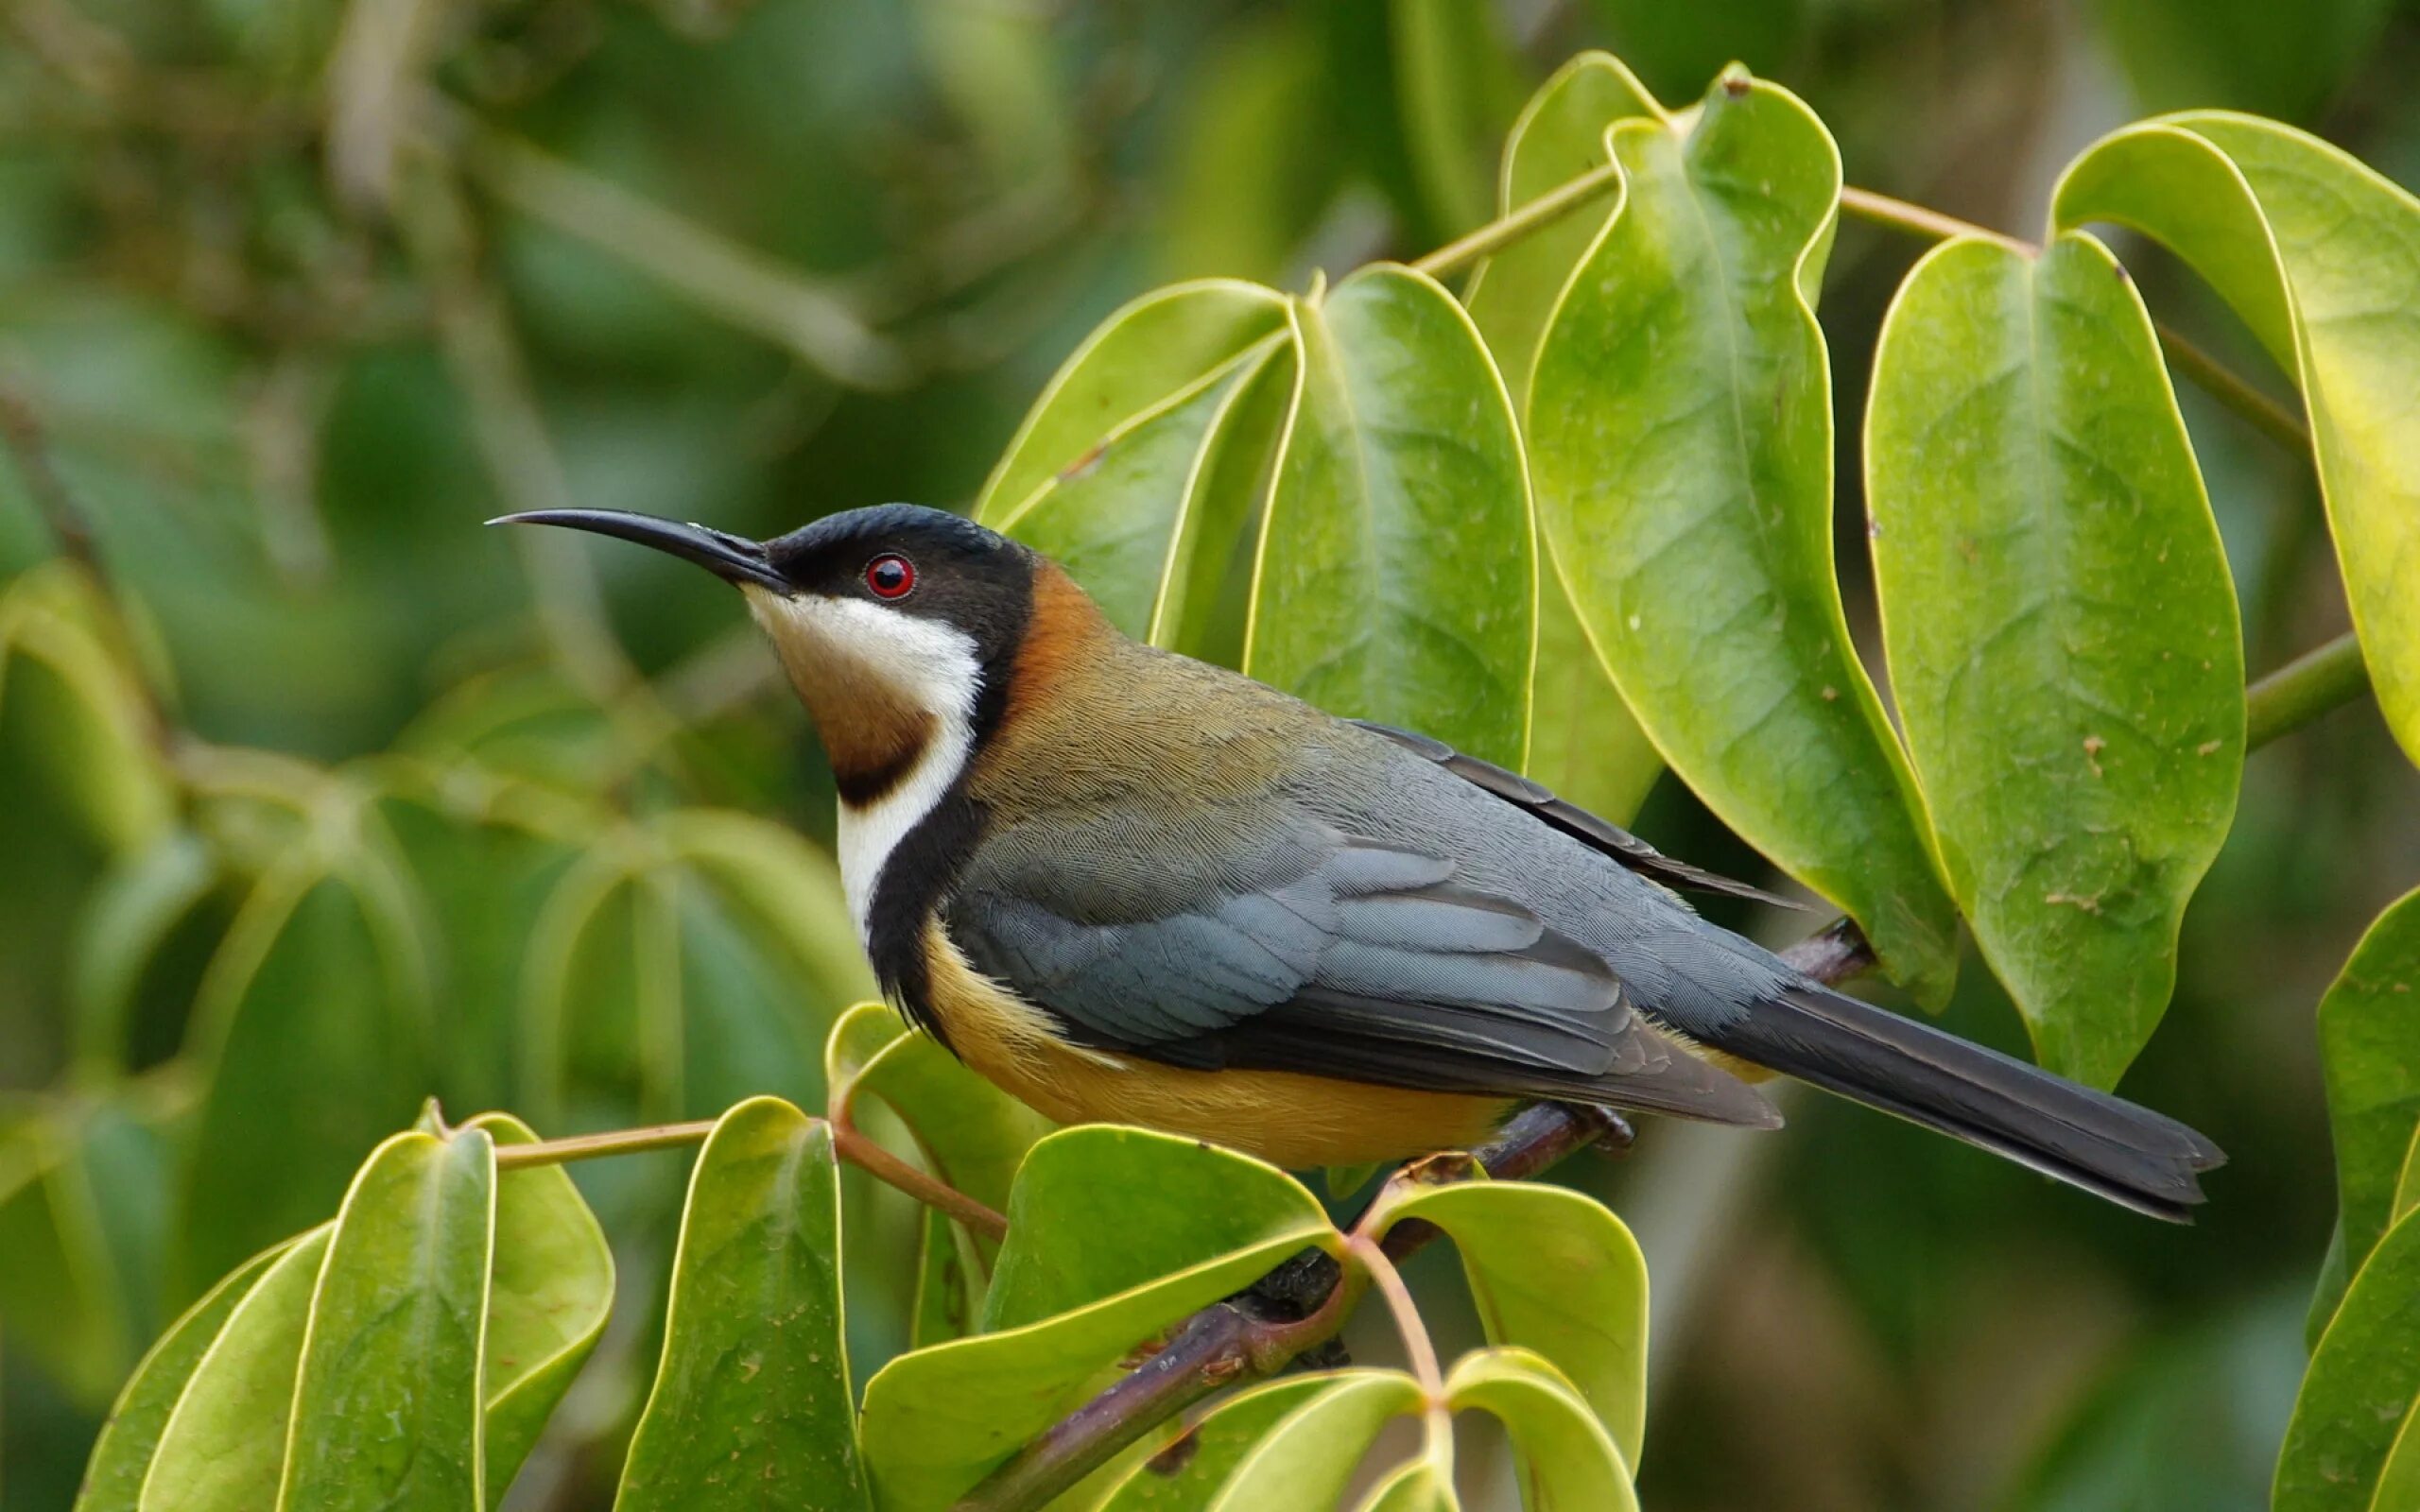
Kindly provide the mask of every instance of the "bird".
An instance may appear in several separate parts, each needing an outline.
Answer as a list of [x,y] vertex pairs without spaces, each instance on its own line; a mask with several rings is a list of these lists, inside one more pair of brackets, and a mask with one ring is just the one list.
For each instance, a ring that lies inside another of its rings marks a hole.
[[848,508],[764,541],[651,515],[587,508],[531,510],[491,523],[567,527],[633,541],[696,564],[738,589],[827,752],[838,794],[837,856],[852,919],[883,991],[908,1020],[993,1083],[1056,1122],[1136,1125],[1226,1146],[1292,1170],[1389,1161],[1479,1144],[1519,1106],[1541,1098],[1759,1128],[1782,1122],[1755,1081],[1775,1072],[1955,1138],[2145,1214],[2187,1222],[2221,1151],[2183,1123],[1829,988],[1694,910],[1682,888],[1755,892],[1677,861],[1527,779],[1416,733],[1335,716],[1242,674],[1132,640],[1049,558],[959,515],[914,504]]

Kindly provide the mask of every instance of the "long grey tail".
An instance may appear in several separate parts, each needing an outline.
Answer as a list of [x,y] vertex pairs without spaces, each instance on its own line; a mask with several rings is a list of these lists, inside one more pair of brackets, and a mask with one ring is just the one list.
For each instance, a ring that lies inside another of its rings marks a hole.
[[1707,1033],[1691,1026],[1695,1038],[1714,1048],[1966,1142],[2141,1212],[2174,1222],[2189,1222],[2191,1208],[2204,1200],[2197,1173],[2223,1164],[2225,1157],[2208,1139],[2175,1120],[1878,1007],[1815,987],[1790,987]]

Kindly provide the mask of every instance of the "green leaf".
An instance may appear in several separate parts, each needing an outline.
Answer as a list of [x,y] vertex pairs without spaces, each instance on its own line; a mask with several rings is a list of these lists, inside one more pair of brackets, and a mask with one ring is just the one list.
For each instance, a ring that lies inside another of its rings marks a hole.
[[2334,1151],[2339,1208],[2335,1255],[2312,1303],[2311,1327],[2315,1333],[2334,1313],[2347,1276],[2357,1271],[2399,1211],[2398,1191],[2420,1121],[2420,890],[2392,903],[2368,929],[2318,1006],[2317,1030]]
[[152,1345],[123,1387],[93,1449],[73,1512],[136,1512],[142,1485],[179,1398],[234,1311],[289,1246],[282,1244],[244,1263],[209,1291]]
[[897,1027],[898,1034],[867,1059],[853,1080],[853,1091],[882,1098],[911,1129],[935,1173],[951,1186],[997,1211],[1006,1207],[1016,1173],[1030,1148],[1055,1125],[971,1070],[930,1036],[908,1031],[887,1007],[876,1006]]
[[867,1507],[842,1322],[838,1179],[829,1125],[777,1099],[756,1098],[735,1107],[718,1121],[694,1169],[675,1262],[662,1362],[631,1447],[615,1505],[619,1512],[654,1508]]
[[329,1224],[302,1236],[277,1256],[237,1304],[188,1379],[162,1432],[139,1497],[140,1512],[263,1512],[276,1503],[287,1439],[288,1421],[313,1296],[334,1228]]
[[2026,1021],[2043,1065],[2093,1086],[2112,1086],[2156,1026],[2172,992],[2182,913],[2228,833],[2242,771],[2245,710],[2241,644],[2232,578],[2149,316],[2126,272],[2096,239],[2069,232],[2037,257],[1980,238],[1947,242],[1920,260],[1894,300],[1877,346],[1864,445],[1873,554],[1893,688],[1949,888]]
[[155,717],[107,598],[76,568],[25,574],[0,599],[0,699],[12,698],[32,704],[35,726],[47,734],[40,748],[50,782],[95,836],[120,850],[137,849],[153,841],[173,823],[176,795],[151,729]]
[[191,831],[171,828],[143,849],[123,853],[97,885],[85,904],[76,931],[71,992],[78,1054],[91,1064],[122,1067],[128,1064],[127,1036],[142,977],[168,937],[219,880],[219,858]]
[[1955,916],[1920,831],[1913,783],[1873,687],[1853,653],[1832,564],[1830,388],[1824,342],[1810,304],[1833,229],[1841,167],[1830,135],[1801,101],[1777,86],[1732,73],[1710,91],[1691,130],[1633,118],[1611,128],[1612,149],[1627,175],[1627,196],[1558,305],[1540,350],[1528,412],[1541,522],[1592,640],[1650,738],[1712,810],[1776,862],[1857,918],[1894,979],[1928,1005],[1945,1001],[1955,971]]
[[493,1146],[486,1132],[470,1128],[444,1139],[418,1131],[396,1135],[372,1153],[344,1200],[314,1296],[294,1395],[278,1512],[475,1512],[485,1505],[482,1466],[482,1390],[496,1197]]
[[65,1109],[38,1113],[0,1141],[0,1308],[10,1344],[88,1406],[106,1400],[119,1380],[134,1345],[92,1184],[81,1161],[77,1122]]
[[1243,670],[1341,716],[1372,717],[1422,731],[1486,759],[1518,767],[1526,753],[1536,629],[1537,563],[1526,471],[1515,420],[1491,359],[1464,313],[1430,277],[1383,264],[1358,272],[1329,294],[1293,306],[1303,377],[1280,455],[1253,583]]
[[1305,1246],[1339,1243],[1316,1199],[1283,1172],[1220,1149],[1140,1130],[1090,1125],[1054,1133],[1032,1147],[1011,1195],[1009,1242],[1002,1248],[987,1307],[987,1326],[1000,1331],[901,1355],[873,1377],[865,1393],[864,1439],[886,1512],[945,1506],[1013,1451],[1080,1402],[1098,1378],[1160,1329],[1249,1283]]
[[1454,1489],[1450,1464],[1442,1465],[1435,1459],[1425,1455],[1403,1464],[1384,1478],[1359,1504],[1358,1512],[1456,1512],[1460,1504]]
[[1389,25],[1401,128],[1415,180],[1432,224],[1457,234],[1487,220],[1490,211],[1488,164],[1497,141],[1519,107],[1520,65],[1504,38],[1497,7],[1489,0],[1391,0]]
[[1032,408],[978,497],[974,515],[988,525],[1011,516],[1056,477],[1080,466],[1104,439],[1132,419],[1158,408],[1258,342],[1286,329],[1286,300],[1273,290],[1232,280],[1206,280],[1157,289],[1115,311],[1063,363]]
[[[1626,119],[1663,121],[1664,111],[1622,62],[1604,52],[1579,53],[1561,67],[1523,108],[1505,143],[1496,210],[1505,215],[1610,162],[1607,135],[1612,123]],[[1600,201],[1531,232],[1480,264],[1463,301],[1500,369],[1517,408],[1526,408],[1538,347],[1564,286],[1622,202],[1619,184]]]
[[2221,112],[2194,112],[2124,129],[2096,144],[2071,164],[2053,195],[2053,220],[2059,228],[2103,220],[2134,228],[2170,247],[2226,300],[2301,387],[2352,618],[2387,722],[2409,755],[2420,762],[2420,409],[2411,403],[2412,374],[2420,366],[2420,200],[2332,146],[2273,122]]
[[1305,1373],[1262,1383],[1225,1399],[1200,1422],[1178,1433],[1123,1477],[1096,1512],[1205,1512],[1230,1474],[1285,1416],[1330,1388],[1332,1377]]
[[987,1331],[1015,1329],[1174,1280],[1195,1267],[1235,1268],[1247,1254],[1275,1260],[1334,1235],[1322,1209],[1310,1193],[1284,1172],[1245,1156],[1181,1137],[1107,1125],[1088,1125],[1055,1133],[1032,1146],[1007,1202],[1010,1235],[1001,1251],[984,1320]]
[[[2273,1512],[2397,1512],[2412,1504],[2407,1500],[2388,1501],[2383,1478],[2390,1457],[2407,1462],[2412,1455],[2396,1452],[2401,1437],[2420,1438],[2407,1430],[2420,1389],[2420,1222],[2407,1220],[2387,1232],[2356,1273],[2340,1307],[2318,1342],[2287,1428],[2273,1493]],[[2395,1477],[2408,1489],[2420,1467],[2397,1463]]]
[[1457,1363],[1445,1383],[1447,1396],[1456,1410],[1483,1409],[1503,1422],[1540,1494],[1525,1503],[1531,1512],[1634,1512],[1637,1505],[1628,1461],[1598,1418],[1568,1380],[1542,1356],[1518,1349],[1495,1349],[1468,1354]]
[[1434,1224],[1455,1241],[1488,1341],[1535,1350],[1573,1383],[1610,1433],[1625,1464],[1635,1464],[1643,1442],[1647,1385],[1648,1280],[1643,1256],[1626,1226],[1595,1199],[1566,1188],[1530,1183],[1477,1180],[1432,1187],[1398,1188],[1380,1219],[1382,1226],[1415,1216]]
[[1123,421],[1074,467],[1052,477],[1024,502],[1002,514],[994,526],[1058,561],[1092,595],[1115,625],[1131,636],[1168,644],[1198,592],[1214,591],[1230,545],[1244,524],[1273,430],[1266,406],[1247,403],[1255,387],[1273,381],[1288,386],[1293,356],[1281,334],[1265,337],[1159,404]]
[[1389,1419],[1422,1410],[1421,1387],[1409,1376],[1393,1372],[1352,1370],[1322,1376],[1323,1389],[1288,1412],[1243,1459],[1210,1505],[1213,1512],[1255,1512],[1277,1507],[1331,1507],[1339,1505],[1357,1465]]
[[[500,1501],[553,1413],[603,1333],[614,1298],[614,1266],[607,1238],[569,1177],[559,1164],[503,1171],[496,1183],[494,1247],[481,1391],[485,1405],[484,1478],[490,1506]],[[499,1147],[534,1142],[534,1131],[507,1113],[488,1113],[470,1120],[463,1127],[484,1131]]]
[[[1526,773],[1581,806],[1621,824],[1634,816],[1661,770],[1661,759],[1620,697],[1610,670],[1589,643],[1563,571],[1548,551],[1540,567],[1538,646],[1531,696],[1531,736]],[[1609,162],[1606,130],[1616,119],[1662,120],[1661,109],[1618,60],[1594,51],[1572,58],[1526,105],[1505,144],[1497,203],[1499,214],[1510,212]],[[1526,406],[1538,345],[1556,302],[1592,242],[1620,204],[1618,186],[1598,206],[1580,211],[1528,235],[1479,266],[1463,301],[1507,383],[1517,411]]]
[[389,876],[358,850],[326,861],[313,846],[285,859],[254,887],[209,967],[197,1003],[195,1035],[214,1064],[180,1192],[173,1287],[189,1296],[279,1236],[298,1231],[334,1209],[359,1160],[391,1129],[409,1124],[425,1091],[426,1024],[430,1011],[426,966]]

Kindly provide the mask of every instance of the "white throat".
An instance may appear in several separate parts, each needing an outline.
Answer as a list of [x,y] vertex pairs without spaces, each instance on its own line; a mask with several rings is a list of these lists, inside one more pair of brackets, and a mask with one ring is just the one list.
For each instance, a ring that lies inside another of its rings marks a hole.
[[965,765],[973,747],[973,713],[982,677],[976,642],[957,627],[866,601],[750,592],[745,595],[754,617],[780,644],[816,646],[849,665],[850,676],[871,679],[932,716],[935,732],[910,768],[882,795],[860,806],[843,800],[838,807],[838,850],[843,887],[861,943],[869,944],[870,911],[882,871],[902,841],[940,802]]

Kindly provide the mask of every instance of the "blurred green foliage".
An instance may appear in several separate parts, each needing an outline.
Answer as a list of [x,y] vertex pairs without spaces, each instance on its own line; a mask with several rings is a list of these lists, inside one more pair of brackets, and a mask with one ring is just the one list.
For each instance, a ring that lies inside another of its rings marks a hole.
[[[1035,392],[1085,331],[1130,298],[1174,277],[1252,278],[1292,292],[1377,256],[1418,256],[1490,212],[1489,164],[1526,92],[1581,46],[1609,45],[1665,100],[1689,100],[1734,57],[1789,83],[1829,126],[1850,180],[2030,234],[2072,148],[2150,109],[2211,106],[2278,112],[2408,184],[2420,180],[2420,11],[2386,1],[2031,3],[1028,6],[991,0],[502,0],[484,7],[8,0],[0,10],[0,634],[9,647],[0,744],[0,1509],[67,1506],[111,1393],[164,1324],[245,1257],[333,1213],[356,1166],[433,1086],[450,1108],[515,1107],[548,1132],[713,1113],[755,1091],[821,1107],[823,1022],[866,987],[825,862],[831,788],[729,605],[672,562],[477,530],[489,514],[565,501],[687,516],[758,534],[886,497],[972,506]],[[2303,1362],[2290,1336],[2333,1216],[2312,1008],[2373,916],[2420,875],[2420,782],[2367,704],[2252,757],[2235,824],[2184,919],[2177,999],[2125,1087],[2208,1130],[2235,1158],[2200,1228],[2147,1227],[1871,1115],[1802,1102],[1788,1137],[1711,1146],[1648,1135],[1630,1164],[1572,1173],[1632,1218],[1657,1275],[1657,1377],[1642,1493],[1656,1507],[2260,1506]],[[672,1164],[580,1167],[579,1186],[615,1240],[624,1304],[515,1491],[526,1508],[605,1506],[653,1366],[682,1194]],[[2248,665],[2266,670],[2347,624],[2315,488],[2231,418],[2188,392],[2182,401],[2242,604]],[[907,1344],[923,1227],[885,1194],[847,1193],[856,1379]],[[1913,249],[1842,226],[1821,280],[1835,404],[1858,413],[1876,331]],[[2180,270],[2128,244],[2149,306],[2287,391],[2260,341]],[[1831,436],[1850,635],[1872,648],[1855,426]],[[1753,864],[1685,787],[1664,781],[1639,828],[1693,860]],[[1987,971],[1963,971],[1949,1026],[2012,1047],[2023,1030]],[[300,1312],[264,1309],[216,1370],[290,1367]],[[1626,813],[1654,761],[1632,736],[1603,807]],[[1381,1376],[1336,1421],[1393,1411]]]

